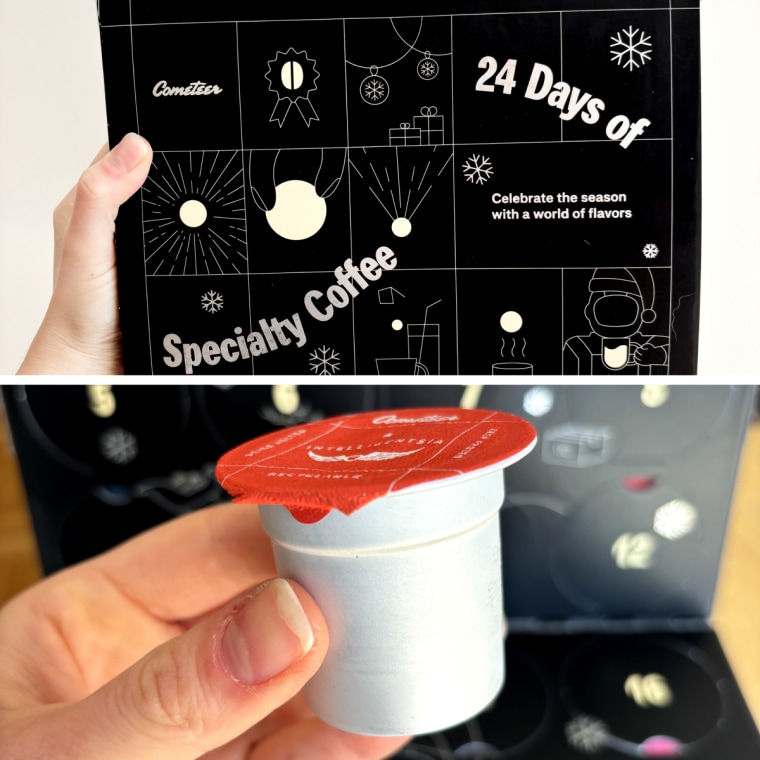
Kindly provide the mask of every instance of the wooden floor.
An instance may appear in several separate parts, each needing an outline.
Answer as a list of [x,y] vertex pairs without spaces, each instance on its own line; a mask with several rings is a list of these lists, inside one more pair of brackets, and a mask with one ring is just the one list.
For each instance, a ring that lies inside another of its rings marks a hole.
[[713,608],[712,621],[756,721],[760,726],[760,421],[754,421],[749,429],[741,460],[717,592]]
[[[742,457],[719,583],[713,613],[713,622],[755,719],[760,725],[760,422],[754,422],[749,430]],[[7,430],[0,405],[0,605],[19,591],[38,580],[41,573],[31,526],[25,506],[25,499]]]
[[40,578],[41,570],[36,545],[29,515],[26,509],[26,501],[2,406],[0,400],[0,605],[24,588],[30,585]]

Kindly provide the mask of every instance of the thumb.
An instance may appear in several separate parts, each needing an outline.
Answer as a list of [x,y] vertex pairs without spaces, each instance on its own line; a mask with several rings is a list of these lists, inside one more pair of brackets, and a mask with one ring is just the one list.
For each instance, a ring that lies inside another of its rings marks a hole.
[[119,209],[144,183],[151,165],[152,151],[148,142],[137,134],[129,133],[113,149],[86,170],[80,179],[74,193],[73,209],[64,240],[61,265],[62,271],[76,267],[79,280],[94,275],[113,265],[113,245],[114,225]]
[[117,374],[121,372],[114,241],[115,220],[120,206],[136,193],[146,179],[152,162],[152,151],[148,141],[135,134],[128,134],[122,141],[85,171],[75,188],[56,211],[56,257],[53,295],[43,322],[20,369],[22,374]]
[[235,739],[297,693],[322,663],[328,644],[325,622],[315,603],[301,587],[281,579],[271,580],[227,606],[222,612],[157,649],[85,700],[56,712],[54,726],[48,713],[41,731],[23,732],[37,737],[33,750],[17,757],[55,757],[64,760],[95,760],[106,756],[111,760],[166,760],[192,760]]

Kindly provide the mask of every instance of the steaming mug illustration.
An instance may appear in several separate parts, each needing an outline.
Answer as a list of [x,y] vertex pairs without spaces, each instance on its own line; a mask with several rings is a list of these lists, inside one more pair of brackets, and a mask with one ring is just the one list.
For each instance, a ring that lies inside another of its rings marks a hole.
[[495,375],[508,374],[531,375],[533,374],[533,365],[529,363],[513,362],[500,362],[492,365],[492,374]]
[[379,375],[412,375],[417,376],[421,375],[428,376],[429,372],[426,366],[414,358],[403,358],[388,358],[376,359],[376,364]]

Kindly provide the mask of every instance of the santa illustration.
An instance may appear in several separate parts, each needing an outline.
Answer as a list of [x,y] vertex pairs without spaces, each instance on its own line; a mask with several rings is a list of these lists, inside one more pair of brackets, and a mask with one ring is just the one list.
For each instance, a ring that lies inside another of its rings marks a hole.
[[650,269],[602,268],[595,270],[589,284],[590,297],[584,312],[591,328],[591,333],[568,338],[563,349],[563,375],[632,374],[646,375],[667,373],[669,339],[665,336],[649,334],[647,328],[657,317],[653,309],[655,292],[654,280]]

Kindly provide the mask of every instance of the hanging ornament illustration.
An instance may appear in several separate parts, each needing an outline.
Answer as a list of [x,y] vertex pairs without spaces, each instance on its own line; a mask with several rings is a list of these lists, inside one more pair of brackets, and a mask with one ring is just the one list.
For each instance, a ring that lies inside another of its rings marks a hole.
[[383,103],[388,99],[390,92],[387,80],[378,73],[379,70],[377,66],[370,66],[370,75],[363,80],[360,87],[361,96],[364,102],[371,105],[379,105]]
[[[452,55],[450,51],[436,53],[417,46],[423,31],[423,21],[421,17],[414,38],[411,42],[402,35],[398,28],[394,19],[389,19],[396,40],[390,39],[389,47],[395,45],[397,49],[399,41],[404,47],[403,52],[393,60],[380,64],[365,65],[354,60],[346,60],[347,65],[370,72],[362,79],[359,89],[360,96],[363,102],[369,105],[381,105],[388,101],[390,94],[390,86],[385,74],[380,71],[394,66],[402,61],[412,52],[417,52],[424,56],[416,66],[417,75],[424,81],[431,81],[438,76],[441,67],[435,57],[448,56]],[[367,52],[363,49],[359,55]]]
[[285,52],[279,51],[273,60],[268,61],[268,70],[265,76],[269,83],[269,90],[277,95],[278,99],[270,118],[270,122],[276,121],[281,128],[293,108],[300,115],[308,128],[312,121],[320,120],[310,101],[310,94],[318,89],[316,83],[320,75],[316,69],[316,61],[308,57],[305,51],[296,51],[291,47]]
[[420,78],[427,81],[435,79],[439,72],[439,65],[432,57],[430,51],[425,51],[424,56],[425,56],[418,64],[417,71]]

